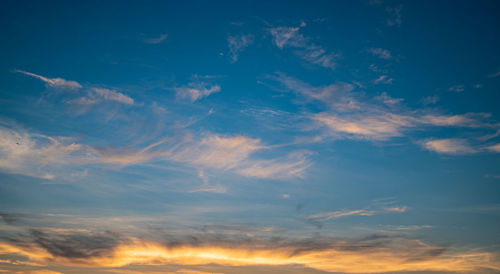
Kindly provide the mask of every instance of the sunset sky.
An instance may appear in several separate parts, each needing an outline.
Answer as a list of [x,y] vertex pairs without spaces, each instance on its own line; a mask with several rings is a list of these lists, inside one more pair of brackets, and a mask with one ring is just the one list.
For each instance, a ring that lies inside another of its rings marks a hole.
[[353,1],[4,1],[0,10],[0,273],[324,273],[500,273],[500,1]]

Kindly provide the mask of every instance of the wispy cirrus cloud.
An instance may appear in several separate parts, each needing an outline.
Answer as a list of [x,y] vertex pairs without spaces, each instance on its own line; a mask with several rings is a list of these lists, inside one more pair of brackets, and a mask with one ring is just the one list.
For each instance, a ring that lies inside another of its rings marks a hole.
[[469,145],[467,141],[463,139],[453,138],[449,138],[447,139],[441,139],[429,140],[422,142],[422,146],[426,149],[432,151],[443,154],[469,154],[479,152],[470,145]]
[[193,102],[209,96],[210,95],[221,91],[221,87],[218,85],[213,85],[202,82],[193,82],[183,87],[175,88],[176,95],[180,98],[186,98]]
[[78,82],[70,80],[66,80],[62,78],[49,78],[29,72],[21,70],[14,70],[14,72],[19,73],[36,78],[46,83],[47,86],[52,88],[66,90],[76,90],[82,88],[82,87]]
[[336,53],[329,53],[326,49],[311,42],[311,39],[307,38],[299,32],[301,28],[306,26],[305,22],[302,22],[300,26],[296,27],[291,27],[283,26],[270,28],[269,31],[273,38],[273,42],[279,49],[290,48],[296,49],[296,54],[303,59],[310,63],[333,70],[336,66],[336,60],[341,56]]
[[325,86],[312,86],[282,73],[278,73],[267,77],[277,82],[283,87],[285,91],[290,91],[308,100],[297,101],[298,103],[305,104],[315,101],[321,102],[326,110],[307,114],[309,118],[328,130],[328,134],[336,138],[375,140],[387,140],[393,137],[403,136],[411,130],[417,130],[427,127],[457,127],[498,131],[498,124],[486,121],[490,115],[482,113],[472,113],[449,115],[442,114],[435,110],[418,109],[414,110],[408,109],[402,103],[403,98],[394,98],[386,93],[370,98],[361,92],[356,92],[354,85],[341,82]]
[[[311,153],[307,151],[296,151],[284,156],[277,156],[271,152],[272,147],[262,144],[261,140],[238,135],[234,136],[227,136],[215,134],[205,134],[204,138],[194,138],[190,136],[185,136],[181,140],[173,138],[165,138],[144,147],[135,149],[125,148],[97,148],[86,146],[84,155],[78,158],[73,159],[73,163],[85,165],[92,164],[100,164],[121,167],[146,163],[154,161],[173,162],[182,163],[197,169],[210,169],[221,172],[230,172],[247,177],[270,179],[280,179],[302,177],[305,171],[311,164],[307,156]],[[200,177],[204,182],[203,186],[192,192],[225,192],[225,188],[221,186],[215,186],[208,183],[208,179],[202,172]],[[268,158],[254,157],[254,152],[267,150],[272,156]]]
[[52,179],[56,177],[44,168],[48,165],[65,165],[70,159],[76,155],[81,153],[84,146],[75,142],[72,138],[62,137],[52,137],[40,134],[34,134],[19,128],[0,125],[0,168],[8,172],[17,173],[47,179]]
[[231,59],[231,63],[234,63],[238,61],[239,54],[246,48],[254,42],[254,36],[251,34],[239,34],[241,35],[228,36],[227,41],[230,55]]
[[500,153],[500,144],[497,144],[493,145],[487,146],[487,149],[491,151]]
[[393,7],[389,6],[386,7],[386,11],[389,16],[387,19],[387,25],[390,26],[400,26],[402,23],[402,5],[401,5]]
[[305,156],[305,152],[295,152],[283,157],[274,157],[270,159],[262,159],[251,157],[254,152],[271,149],[270,147],[263,145],[259,139],[255,139],[243,136],[231,136],[209,135],[198,142],[190,143],[174,151],[171,157],[174,161],[185,162],[198,167],[211,168],[228,171],[231,170],[238,174],[249,177],[266,178],[286,178],[301,177],[306,168],[310,166],[310,162]]
[[435,95],[431,96],[429,96],[425,97],[420,100],[423,105],[425,106],[427,105],[431,105],[436,104],[439,100],[440,99],[439,96]]
[[380,201],[375,201],[370,205],[364,208],[352,210],[353,209],[344,209],[326,212],[319,213],[307,216],[304,218],[310,223],[315,225],[320,229],[325,221],[337,219],[350,216],[373,216],[377,214],[392,213],[403,213],[408,210],[408,206],[398,206],[394,200],[390,199],[385,199]]
[[448,88],[449,91],[451,91],[455,92],[460,93],[464,91],[465,91],[465,86],[461,84],[457,85],[455,85]]
[[130,97],[126,95],[115,90],[108,89],[104,88],[94,88],[94,92],[105,100],[113,101],[129,105],[133,105],[134,104],[134,100]]
[[490,74],[489,76],[488,74],[488,78],[493,78],[500,77],[500,71],[498,71],[498,72]]
[[368,51],[370,53],[374,56],[379,58],[382,59],[389,60],[387,59],[392,59],[392,55],[390,51],[386,49],[378,48],[369,48]]
[[381,75],[381,76],[374,80],[373,83],[376,84],[392,84],[394,80],[394,78],[390,78],[388,75]]
[[143,39],[144,42],[150,44],[159,44],[164,42],[168,36],[168,34],[162,34],[158,37],[151,38],[147,38]]

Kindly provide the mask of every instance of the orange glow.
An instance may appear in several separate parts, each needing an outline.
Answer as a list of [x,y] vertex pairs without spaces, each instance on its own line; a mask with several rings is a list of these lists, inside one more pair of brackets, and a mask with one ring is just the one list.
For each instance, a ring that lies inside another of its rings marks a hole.
[[451,253],[438,256],[429,256],[424,259],[414,260],[407,254],[386,249],[368,251],[360,251],[324,250],[305,252],[291,257],[291,250],[286,248],[269,249],[246,249],[242,247],[233,248],[219,247],[197,247],[185,246],[170,248],[156,243],[133,240],[129,243],[121,245],[115,248],[113,252],[102,256],[85,259],[71,259],[52,256],[44,250],[36,247],[25,248],[17,247],[7,244],[0,244],[0,254],[14,253],[26,256],[33,260],[46,263],[50,265],[60,265],[86,267],[120,267],[133,264],[144,265],[164,265],[168,264],[185,265],[193,265],[216,264],[223,266],[238,266],[261,265],[273,266],[282,265],[302,265],[310,268],[329,272],[366,273],[401,271],[471,271],[481,267],[500,270],[500,264],[496,258],[496,254],[487,252],[463,253]]

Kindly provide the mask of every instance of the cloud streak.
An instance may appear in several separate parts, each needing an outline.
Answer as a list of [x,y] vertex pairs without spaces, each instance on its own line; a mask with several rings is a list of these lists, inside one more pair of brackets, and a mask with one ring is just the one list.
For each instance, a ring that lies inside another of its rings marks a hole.
[[326,49],[311,42],[310,39],[305,37],[299,32],[301,28],[307,26],[303,21],[299,27],[291,27],[283,26],[270,28],[269,31],[273,38],[273,42],[279,49],[292,48],[296,49],[296,54],[303,59],[310,63],[326,68],[334,70],[336,66],[336,59],[340,57],[340,55],[335,53],[328,53]]
[[46,83],[47,86],[55,89],[68,90],[77,90],[83,87],[78,83],[79,82],[68,80],[66,80],[62,78],[49,78],[22,70],[14,70],[14,72],[19,73],[36,78]]
[[218,85],[210,85],[205,83],[199,82],[195,83],[191,83],[187,86],[178,88],[175,89],[177,97],[182,98],[186,98],[193,102],[209,96],[210,95],[221,91],[221,87]]
[[234,63],[238,61],[239,54],[246,48],[254,42],[254,36],[251,34],[240,34],[242,35],[228,36],[227,41],[231,59],[231,63]]

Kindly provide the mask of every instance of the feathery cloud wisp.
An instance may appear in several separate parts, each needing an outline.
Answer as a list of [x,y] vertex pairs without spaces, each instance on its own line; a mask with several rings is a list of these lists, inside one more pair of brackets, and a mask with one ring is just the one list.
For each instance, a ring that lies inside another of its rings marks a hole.
[[187,98],[192,102],[194,102],[210,95],[221,91],[221,87],[218,85],[210,85],[203,83],[191,83],[187,86],[178,88],[175,89],[177,97],[182,98]]
[[231,63],[234,63],[238,61],[239,53],[245,49],[247,47],[252,44],[254,40],[254,36],[251,34],[242,34],[240,35],[230,36],[229,35],[227,39],[229,51],[231,56]]
[[379,48],[371,48],[367,50],[372,54],[372,55],[381,59],[392,59],[392,55],[390,51],[385,49]]
[[132,105],[134,104],[134,100],[130,97],[124,94],[114,90],[103,88],[94,88],[94,92],[105,100],[114,101],[125,104]]
[[284,26],[271,28],[269,31],[273,38],[273,42],[280,50],[288,47],[297,49],[296,54],[303,59],[310,63],[334,70],[336,66],[336,60],[339,56],[339,54],[333,53],[329,53],[322,47],[316,45],[310,41],[310,39],[305,37],[299,33],[300,28],[305,26],[304,22],[298,27],[288,27]]
[[145,43],[152,44],[159,44],[165,41],[165,39],[169,36],[166,34],[162,34],[158,37],[154,38],[147,38],[143,40]]
[[82,87],[79,83],[75,81],[67,80],[60,78],[49,78],[39,75],[21,70],[15,70],[13,71],[19,73],[36,78],[46,83],[47,86],[53,88],[57,89],[70,90],[76,90],[81,88]]
[[443,154],[468,154],[477,152],[477,150],[472,147],[468,144],[466,140],[462,139],[452,138],[447,139],[439,139],[424,141],[422,144],[423,147],[428,150]]

